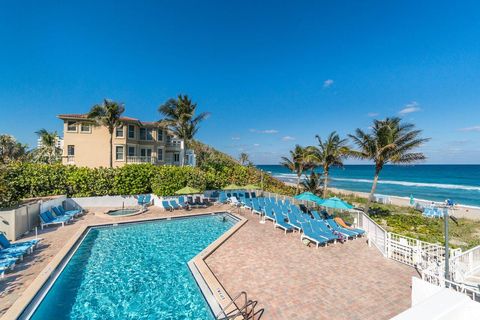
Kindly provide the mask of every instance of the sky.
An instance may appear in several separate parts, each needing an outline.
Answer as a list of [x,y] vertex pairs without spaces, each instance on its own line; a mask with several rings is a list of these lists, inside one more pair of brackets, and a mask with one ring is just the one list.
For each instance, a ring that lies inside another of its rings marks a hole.
[[432,140],[420,149],[428,156],[427,163],[480,163],[480,1],[192,1],[118,1],[111,1],[28,1],[0,1],[0,134],[8,133],[32,147],[36,145],[36,131],[42,128],[61,133],[63,123],[55,116],[62,113],[84,113],[105,97],[125,103],[127,116],[153,121],[162,118],[157,110],[159,105],[180,93],[187,94],[198,104],[198,111],[207,111],[212,114],[201,126],[196,138],[234,156],[246,151],[255,164],[276,164],[295,144],[315,145],[315,135],[325,136],[335,130],[344,136],[358,128],[367,129],[373,120],[397,115],[421,129]]

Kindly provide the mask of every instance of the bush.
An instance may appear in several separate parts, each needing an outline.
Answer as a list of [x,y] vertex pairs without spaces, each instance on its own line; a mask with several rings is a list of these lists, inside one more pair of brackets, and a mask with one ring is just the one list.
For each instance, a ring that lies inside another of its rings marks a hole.
[[162,166],[157,168],[156,174],[153,178],[151,186],[153,193],[160,196],[174,195],[174,192],[186,186],[196,188],[202,191],[206,190],[206,180],[205,173],[198,168],[169,166]]
[[123,195],[132,194],[143,194],[152,192],[152,179],[157,175],[157,171],[158,167],[156,167],[152,164],[130,164],[132,165],[127,165],[120,168],[116,169],[114,177],[114,193]]

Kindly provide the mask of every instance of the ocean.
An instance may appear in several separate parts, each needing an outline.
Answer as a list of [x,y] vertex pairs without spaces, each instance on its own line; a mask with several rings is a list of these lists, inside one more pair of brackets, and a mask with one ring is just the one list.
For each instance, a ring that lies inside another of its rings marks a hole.
[[[380,194],[407,197],[413,196],[418,199],[425,199],[435,201],[443,201],[451,198],[455,203],[480,207],[480,165],[414,165],[406,166],[386,165],[381,172],[376,193]],[[331,168],[329,186],[341,189],[364,192],[370,192],[374,171],[374,165],[347,165],[343,168]],[[270,173],[283,181],[295,182],[297,176],[281,165],[257,165],[258,168]],[[321,172],[321,169],[316,171]]]

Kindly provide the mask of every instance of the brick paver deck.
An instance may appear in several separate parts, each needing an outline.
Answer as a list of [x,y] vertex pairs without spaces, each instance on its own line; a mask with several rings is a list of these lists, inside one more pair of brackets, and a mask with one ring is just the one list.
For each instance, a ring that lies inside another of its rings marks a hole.
[[411,277],[417,274],[414,269],[383,257],[376,248],[368,246],[364,238],[319,248],[305,246],[299,239],[299,233],[285,235],[280,229],[274,230],[271,222],[260,224],[257,216],[246,212],[245,216],[250,219],[243,227],[209,257],[206,262],[222,284],[232,297],[242,291],[246,291],[250,299],[259,300],[259,306],[265,308],[263,319],[388,319],[410,307]]

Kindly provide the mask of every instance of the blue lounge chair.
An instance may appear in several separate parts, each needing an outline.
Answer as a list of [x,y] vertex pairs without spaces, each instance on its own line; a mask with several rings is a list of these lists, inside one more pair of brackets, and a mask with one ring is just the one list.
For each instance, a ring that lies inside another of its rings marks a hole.
[[61,215],[67,215],[76,216],[82,213],[82,209],[66,210],[64,209],[62,205],[57,206],[57,208],[60,211]]
[[264,218],[272,221],[275,222],[275,217],[273,213],[273,207],[268,205],[263,209]]
[[66,216],[68,216],[72,218],[76,215],[74,214],[69,214],[71,213],[67,214],[66,212],[59,209],[60,206],[56,207],[52,207],[53,212],[54,212],[57,217]]
[[179,197],[178,200],[179,205],[184,208],[187,208],[188,210],[189,206],[185,201],[184,197]]
[[301,226],[303,230],[303,234],[301,236],[301,240],[306,239],[310,240],[312,242],[316,243],[317,248],[322,244],[326,244],[328,241],[328,239],[320,235],[314,231],[310,223],[306,222],[301,222]]
[[169,201],[164,201],[166,200],[162,201],[162,207],[167,211],[173,211],[174,208],[167,202]]
[[12,271],[16,263],[17,259],[13,258],[0,258],[0,277],[3,278],[6,271],[10,269]]
[[329,241],[333,241],[335,242],[340,239],[340,237],[327,227],[327,225],[322,221],[313,219],[309,221],[314,231],[323,237],[328,239]]
[[327,224],[332,230],[340,233],[348,237],[356,238],[358,235],[357,233],[353,231],[342,227],[337,224],[332,218],[329,218],[324,220]]
[[40,218],[41,225],[41,229],[42,229],[46,226],[51,225],[60,224],[63,226],[67,223],[72,219],[70,216],[62,216],[54,217],[51,213],[52,212],[48,211],[48,210],[39,214]]
[[36,246],[40,240],[41,239],[36,239],[12,243],[7,239],[3,233],[0,233],[0,246],[2,250],[2,251],[20,249],[22,252],[25,248],[30,254]]
[[296,229],[300,231],[302,230],[302,227],[300,223],[297,219],[297,217],[292,213],[294,212],[289,212],[287,213],[288,223],[291,225]]
[[250,198],[245,198],[244,207],[248,209],[252,209],[252,202]]
[[144,195],[140,195],[137,197],[137,201],[138,205],[142,205],[144,204],[144,200],[145,196]]
[[174,200],[170,200],[169,202],[170,206],[174,209],[179,209],[182,207]]
[[251,193],[251,198],[254,199],[252,198],[257,198],[256,193],[254,192]]
[[280,213],[274,212],[275,219],[275,223],[274,225],[275,229],[277,227],[282,229],[285,231],[285,235],[288,231],[293,231],[294,229],[294,227],[287,222],[286,223],[286,219],[284,215]]

